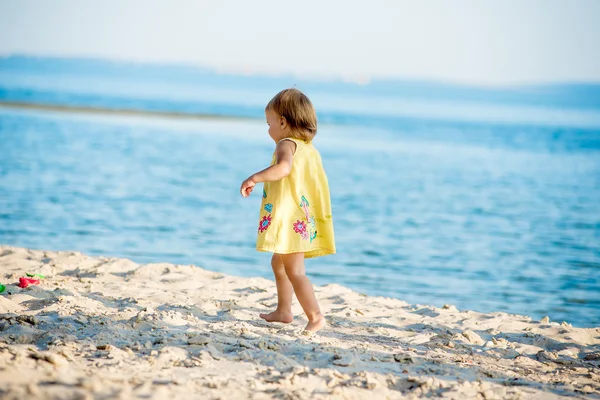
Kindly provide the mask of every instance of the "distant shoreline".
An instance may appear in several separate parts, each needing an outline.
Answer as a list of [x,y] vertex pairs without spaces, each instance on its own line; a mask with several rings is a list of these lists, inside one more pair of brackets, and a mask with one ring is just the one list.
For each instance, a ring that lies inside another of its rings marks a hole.
[[67,113],[81,113],[97,115],[126,116],[138,116],[159,117],[183,119],[194,120],[241,120],[256,121],[257,118],[218,114],[187,113],[181,112],[151,111],[136,109],[126,109],[94,107],[58,105],[39,103],[17,102],[0,100],[0,108],[7,108],[31,110],[48,111]]

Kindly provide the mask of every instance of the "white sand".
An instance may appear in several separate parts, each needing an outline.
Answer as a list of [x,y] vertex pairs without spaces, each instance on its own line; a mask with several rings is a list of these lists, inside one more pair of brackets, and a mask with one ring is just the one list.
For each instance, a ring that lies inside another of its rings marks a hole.
[[[259,319],[257,313],[272,310],[276,303],[275,282],[265,279],[232,277],[191,266],[164,264],[139,265],[126,259],[97,258],[71,252],[47,252],[0,246],[0,281],[8,287],[0,297],[0,399],[96,398],[223,399],[363,399],[440,397],[457,399],[478,398],[550,399],[563,397],[600,398],[600,328],[582,329],[559,323],[539,323],[526,317],[501,313],[484,314],[448,307],[413,306],[399,300],[364,296],[336,284],[315,288],[329,325],[311,338],[300,333],[306,321],[299,306],[295,304],[296,321],[291,324],[269,324]],[[15,285],[27,271],[47,275],[40,285],[21,289]]]

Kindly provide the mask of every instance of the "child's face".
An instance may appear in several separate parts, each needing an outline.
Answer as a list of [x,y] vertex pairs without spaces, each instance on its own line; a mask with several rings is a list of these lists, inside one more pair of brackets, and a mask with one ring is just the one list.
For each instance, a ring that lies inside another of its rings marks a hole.
[[265,111],[267,123],[269,127],[268,131],[269,135],[275,142],[279,142],[283,138],[287,137],[286,125],[284,119],[276,113],[270,110]]

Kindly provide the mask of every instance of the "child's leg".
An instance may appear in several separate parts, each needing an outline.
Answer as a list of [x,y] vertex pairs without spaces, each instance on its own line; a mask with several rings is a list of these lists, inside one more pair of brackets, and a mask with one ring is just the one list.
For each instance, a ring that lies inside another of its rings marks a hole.
[[286,274],[292,285],[298,299],[309,321],[304,330],[315,332],[322,328],[325,324],[325,319],[320,310],[314,291],[312,284],[305,274],[304,253],[295,253],[280,256],[284,265]]
[[278,302],[277,309],[269,314],[259,314],[259,316],[269,322],[280,322],[289,323],[293,321],[293,315],[291,309],[292,304],[293,288],[291,283],[286,274],[283,262],[279,254],[273,254],[271,263],[275,278],[277,290]]

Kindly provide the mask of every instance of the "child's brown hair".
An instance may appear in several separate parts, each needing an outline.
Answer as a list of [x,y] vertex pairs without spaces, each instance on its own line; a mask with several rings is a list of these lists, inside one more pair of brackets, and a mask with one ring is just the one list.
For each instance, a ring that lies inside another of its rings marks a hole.
[[315,110],[311,102],[307,96],[300,91],[294,88],[284,89],[272,98],[265,108],[266,111],[270,110],[285,118],[292,132],[293,137],[309,142],[313,139],[317,132],[317,119]]

